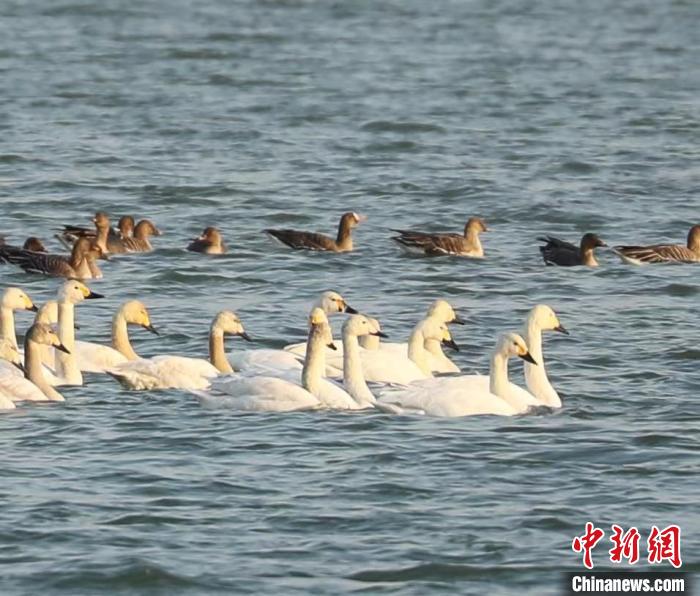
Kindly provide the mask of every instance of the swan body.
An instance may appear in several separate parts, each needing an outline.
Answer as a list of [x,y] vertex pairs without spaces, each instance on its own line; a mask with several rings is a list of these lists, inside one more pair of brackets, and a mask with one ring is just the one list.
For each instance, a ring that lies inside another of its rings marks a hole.
[[157,356],[147,359],[140,358],[122,363],[106,371],[125,387],[132,390],[175,389],[198,390],[209,388],[213,378],[222,373],[231,373],[232,369],[225,357],[224,348],[224,334],[237,335],[249,339],[237,315],[229,311],[221,311],[215,318],[210,326],[209,343],[210,361],[199,358],[165,355]]
[[457,377],[429,379],[417,382],[404,389],[396,391],[386,391],[380,394],[379,404],[383,409],[396,413],[421,413],[433,416],[455,417],[490,414],[508,416],[524,413],[530,407],[537,404],[537,400],[527,393],[527,399],[521,391],[513,391],[508,380],[508,359],[513,356],[517,356],[527,361],[534,362],[522,337],[513,333],[507,333],[500,336],[491,358],[491,365],[488,388],[484,388],[482,375],[468,375]]

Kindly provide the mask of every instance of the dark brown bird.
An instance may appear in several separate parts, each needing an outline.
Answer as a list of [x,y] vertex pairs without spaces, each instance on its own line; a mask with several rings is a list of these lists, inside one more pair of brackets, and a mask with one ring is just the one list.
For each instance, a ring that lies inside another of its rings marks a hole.
[[60,277],[83,279],[97,279],[102,277],[102,273],[94,260],[103,256],[101,248],[88,238],[79,238],[75,244],[70,256],[43,253],[5,245],[0,247],[0,259],[18,266],[27,272],[36,273]]
[[226,246],[223,241],[220,231],[214,227],[206,227],[200,236],[192,240],[187,247],[188,251],[217,255],[226,253]]
[[345,212],[340,219],[337,236],[335,240],[324,234],[286,229],[266,229],[265,232],[289,247],[296,249],[302,249],[337,252],[347,252],[353,250],[352,229],[367,218],[354,212]]
[[643,246],[616,246],[612,249],[623,261],[634,264],[658,263],[663,262],[682,262],[684,263],[700,261],[700,225],[695,225],[689,231],[687,237],[687,245],[662,244]]
[[399,234],[391,238],[409,252],[416,252],[430,256],[447,255],[457,255],[478,258],[484,257],[484,253],[479,234],[488,230],[484,220],[478,217],[472,217],[466,222],[463,234],[447,233],[428,233],[406,230],[392,230]]
[[25,241],[22,248],[29,251],[37,252],[46,253],[47,251],[43,243],[39,238],[35,237],[28,237]]
[[604,247],[608,246],[595,234],[586,232],[583,236],[578,247],[571,243],[551,236],[541,237],[537,240],[547,243],[543,246],[540,246],[539,249],[546,265],[571,266],[578,266],[582,265],[590,267],[597,267],[599,264],[595,258],[593,250],[597,247]]

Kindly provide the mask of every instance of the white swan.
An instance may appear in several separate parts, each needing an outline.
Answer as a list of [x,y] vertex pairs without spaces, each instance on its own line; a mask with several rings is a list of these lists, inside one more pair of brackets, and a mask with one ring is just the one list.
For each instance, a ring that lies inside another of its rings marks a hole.
[[37,308],[25,292],[18,288],[14,287],[10,287],[5,290],[0,301],[0,337],[4,337],[10,341],[14,347],[18,347],[15,330],[14,313],[15,310],[28,310],[36,312]]
[[149,359],[140,359],[124,362],[106,371],[128,389],[141,390],[164,389],[170,388],[195,390],[208,388],[213,378],[222,373],[230,373],[232,370],[226,358],[224,348],[224,334],[239,335],[249,339],[237,315],[229,311],[221,311],[214,319],[210,327],[209,342],[210,361],[204,359],[167,355],[156,356]]
[[80,341],[75,341],[75,353],[81,372],[103,373],[123,363],[140,359],[130,344],[128,333],[128,324],[138,325],[158,336],[158,331],[151,323],[148,311],[143,303],[137,300],[131,300],[121,305],[112,318],[111,347],[97,343]]
[[[264,349],[233,351],[229,354],[229,360],[234,370],[243,372],[247,371],[259,374],[274,373],[287,370],[301,370],[303,361],[306,351],[306,342],[287,347],[283,350]],[[338,313],[357,314],[356,310],[349,305],[341,295],[333,291],[326,291],[312,304],[311,313],[317,308],[321,308],[326,315]],[[298,345],[299,351],[287,349]]]
[[43,346],[52,346],[63,353],[67,351],[56,333],[49,325],[41,323],[35,323],[28,331],[25,336],[24,351],[25,355],[24,376],[17,375],[14,369],[0,368],[0,394],[4,394],[14,401],[64,401],[64,397],[51,386],[45,376],[41,358]]
[[[377,336],[367,336],[360,339],[360,344],[364,349],[384,352],[383,356],[375,354],[363,356],[363,362],[374,360],[372,372],[365,370],[367,380],[382,382],[382,377],[387,378],[393,377],[392,382],[401,382],[405,383],[420,378],[425,378],[427,374],[417,375],[415,367],[405,363],[408,356],[409,342],[401,343],[391,343],[381,342]],[[441,341],[426,340],[425,347],[428,353],[424,356],[428,360],[429,373],[457,373],[461,370],[443,353]],[[448,302],[442,299],[437,299],[430,306],[424,319],[432,319],[439,323],[447,324],[454,323],[465,325],[463,321]],[[327,353],[328,365],[327,372],[328,376],[340,376],[342,367],[342,344],[335,343],[339,350],[336,354]],[[284,349],[303,357],[305,348],[303,344],[292,344]],[[391,362],[395,358],[402,359],[407,369],[404,373],[396,372],[396,367],[401,366],[398,361]],[[380,372],[388,369],[394,372]],[[381,360],[381,365],[377,360]]]
[[58,295],[58,335],[62,344],[68,350],[56,352],[54,373],[58,380],[55,385],[83,385],[83,378],[74,353],[75,345],[75,306],[85,300],[102,298],[103,296],[92,291],[80,281],[74,280],[68,280],[60,287]]
[[332,339],[325,314],[321,309],[314,309],[311,316],[307,355],[301,377],[295,376],[294,371],[282,372],[283,377],[236,375],[218,378],[212,384],[213,393],[200,395],[200,402],[204,407],[217,408],[222,407],[258,411],[289,411],[322,408],[345,409],[361,409],[373,406],[375,399],[364,381],[358,355],[358,338],[370,334],[384,335],[363,315],[353,315],[343,324],[343,342],[345,349],[345,368],[344,389],[322,378],[325,365],[323,358],[325,347]]
[[508,379],[508,358],[517,356],[534,364],[535,362],[529,352],[525,341],[516,333],[504,333],[499,338],[495,349],[492,353],[488,389],[483,389],[483,376],[475,375],[437,378],[417,382],[404,389],[396,391],[386,391],[380,394],[379,408],[396,413],[422,413],[435,416],[452,417],[488,414],[504,415],[508,416],[523,413],[532,405],[537,405],[537,400],[531,396],[531,400],[524,400],[519,392],[514,392]]

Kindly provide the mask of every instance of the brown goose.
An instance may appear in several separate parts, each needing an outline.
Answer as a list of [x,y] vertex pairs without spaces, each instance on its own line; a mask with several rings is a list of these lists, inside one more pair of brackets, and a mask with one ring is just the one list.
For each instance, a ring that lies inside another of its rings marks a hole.
[[7,254],[11,254],[17,251],[28,251],[42,253],[46,253],[46,250],[41,240],[35,237],[28,237],[21,248],[17,246],[6,244],[4,238],[1,239],[0,244],[0,263],[4,264],[10,262],[6,256]]
[[354,212],[345,212],[340,219],[337,236],[335,240],[324,234],[286,229],[266,229],[265,232],[286,245],[296,249],[302,249],[337,252],[347,252],[353,250],[352,231],[360,222],[367,218]]
[[101,278],[102,274],[94,259],[104,257],[102,250],[88,238],[79,238],[75,244],[70,256],[42,253],[5,245],[0,247],[0,258],[10,263],[18,266],[27,272],[44,274],[53,276],[80,279],[94,279]]
[[479,237],[480,233],[488,231],[485,221],[478,217],[471,217],[465,225],[464,234],[444,233],[435,234],[406,230],[392,230],[399,234],[391,238],[410,252],[418,252],[429,256],[446,255],[456,255],[479,258],[485,255]]
[[640,264],[666,262],[696,262],[700,261],[700,225],[695,225],[689,230],[687,238],[687,245],[662,244],[645,246],[616,246],[612,249],[623,261],[634,264]]
[[35,237],[28,237],[23,244],[23,249],[35,252],[46,253],[47,251],[43,243],[39,238]]
[[149,220],[141,220],[135,227],[133,237],[123,238],[123,244],[125,248],[125,252],[150,252],[153,248],[149,240],[150,236],[159,236],[163,233]]
[[123,253],[127,252],[123,242],[124,239],[133,236],[134,226],[134,219],[130,216],[125,216],[121,217],[116,230],[110,226],[108,216],[102,212],[98,212],[93,219],[96,227],[95,230],[83,227],[75,226],[64,226],[64,229],[59,238],[69,249],[79,237],[86,237],[92,239],[96,239],[105,253]]
[[226,251],[226,246],[223,241],[220,231],[214,227],[206,227],[200,236],[192,240],[187,247],[187,251],[197,252],[207,254],[224,254]]
[[544,246],[540,246],[539,249],[546,265],[571,266],[578,266],[582,265],[590,267],[597,267],[598,263],[594,255],[594,249],[597,247],[604,247],[608,246],[595,234],[586,232],[583,236],[578,247],[571,243],[551,236],[541,237],[537,240],[547,243]]

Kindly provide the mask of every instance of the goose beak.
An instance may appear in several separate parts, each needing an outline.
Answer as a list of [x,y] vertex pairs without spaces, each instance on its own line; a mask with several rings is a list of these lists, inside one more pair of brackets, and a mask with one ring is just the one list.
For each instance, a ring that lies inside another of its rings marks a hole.
[[346,303],[344,309],[343,313],[344,312],[348,314],[359,314],[358,311]]
[[456,312],[453,319],[451,322],[457,324],[461,325],[465,325],[466,324],[465,320],[460,317]]
[[158,331],[154,326],[149,324],[150,325],[144,325],[143,328],[152,333],[156,335],[160,335]]
[[252,338],[251,338],[245,331],[238,334],[241,337],[246,341],[251,342],[253,342]]
[[33,312],[37,312],[38,311],[38,307],[36,305],[32,305],[32,306],[27,308],[26,310]]
[[89,299],[98,299],[103,298],[105,297],[101,294],[90,291],[90,293],[84,298]]
[[371,332],[370,335],[376,336],[382,338],[388,338],[389,336],[383,332],[381,331],[377,331],[375,332]]
[[457,352],[459,352],[459,347],[453,339],[448,339],[450,340],[445,339],[447,340],[442,340],[442,344],[448,347]]
[[356,218],[358,223],[363,222],[367,220],[367,216],[362,214],[357,214],[357,216]]
[[528,351],[524,354],[518,356],[527,362],[536,365],[538,364]]
[[24,373],[26,372],[26,370],[23,364],[21,363],[11,363]]
[[59,345],[54,346],[55,348],[56,349],[61,351],[67,354],[70,354],[70,351],[61,343],[57,344]]
[[570,335],[569,331],[562,325],[561,324],[554,328],[555,329],[553,330],[566,335]]
[[330,349],[335,351],[337,350],[337,346],[332,342],[331,342],[327,344],[326,343],[326,347]]

